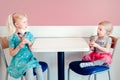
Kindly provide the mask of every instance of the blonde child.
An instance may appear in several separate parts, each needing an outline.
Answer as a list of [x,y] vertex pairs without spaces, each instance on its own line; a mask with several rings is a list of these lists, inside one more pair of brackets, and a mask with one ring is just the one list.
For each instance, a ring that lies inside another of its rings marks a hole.
[[34,77],[33,72],[33,68],[35,68],[36,76],[36,80],[43,80],[43,76],[41,66],[36,58],[35,58],[30,49],[34,41],[34,38],[32,34],[30,34],[32,33],[25,30],[28,28],[28,20],[26,15],[22,13],[13,13],[8,16],[8,20],[7,24],[10,36],[9,41],[9,48],[10,54],[12,57],[11,63],[10,64],[7,69],[9,74],[11,74],[9,75],[15,78],[19,78],[23,76],[24,74],[25,76],[25,80],[35,80],[33,79]]
[[89,45],[92,52],[86,55],[81,59],[84,61],[89,61],[85,63],[81,63],[80,66],[81,67],[93,66],[98,65],[104,65],[102,64],[106,65],[110,64],[112,60],[112,55],[109,51],[110,47],[111,49],[112,40],[108,35],[112,32],[113,28],[112,24],[110,23],[112,22],[107,21],[103,21],[99,23],[98,26],[97,32],[97,36],[92,37],[94,36],[92,36],[90,39]]

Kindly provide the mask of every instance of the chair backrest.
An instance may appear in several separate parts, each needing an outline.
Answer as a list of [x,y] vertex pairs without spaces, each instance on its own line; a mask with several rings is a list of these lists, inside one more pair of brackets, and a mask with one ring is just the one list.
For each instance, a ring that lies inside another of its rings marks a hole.
[[111,48],[115,48],[116,42],[117,42],[117,38],[112,36],[110,36],[112,40],[112,43]]
[[8,38],[6,37],[1,37],[0,39],[0,43],[3,49],[5,49],[9,47],[9,45]]
[[112,40],[112,43],[111,48],[113,49],[112,53],[112,57],[113,57],[115,48],[116,48],[117,40],[117,38],[113,36],[110,36]]
[[118,53],[118,52],[120,48],[120,37],[119,37],[116,42],[113,52],[112,56],[117,53]]
[[7,37],[3,37],[1,38],[0,39],[0,53],[2,58],[4,62],[6,67],[8,67],[7,61],[5,56],[3,48],[4,49],[5,49],[9,47],[9,43]]

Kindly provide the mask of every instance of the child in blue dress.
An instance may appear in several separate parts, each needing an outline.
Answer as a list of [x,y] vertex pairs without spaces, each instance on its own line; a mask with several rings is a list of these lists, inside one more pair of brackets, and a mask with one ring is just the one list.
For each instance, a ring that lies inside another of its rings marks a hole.
[[34,41],[34,38],[32,34],[31,33],[31,32],[26,31],[27,27],[28,27],[27,16],[25,14],[21,13],[14,13],[8,16],[8,21],[7,23],[10,36],[9,41],[9,48],[10,54],[12,57],[11,63],[10,64],[7,69],[9,74],[11,74],[9,75],[15,78],[19,78],[23,76],[24,74],[25,76],[25,80],[35,80],[33,79],[34,77],[33,72],[33,68],[35,68],[36,76],[36,80],[43,80],[43,76],[41,66],[36,58],[35,58],[30,49]]

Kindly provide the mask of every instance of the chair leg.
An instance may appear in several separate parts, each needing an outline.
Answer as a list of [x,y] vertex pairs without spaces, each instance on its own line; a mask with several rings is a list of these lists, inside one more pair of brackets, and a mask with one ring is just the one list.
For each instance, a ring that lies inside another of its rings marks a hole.
[[6,70],[6,75],[5,80],[8,80],[8,72]]
[[97,74],[94,74],[94,80],[97,80]]
[[90,74],[88,77],[88,80],[90,80],[91,76]]
[[108,70],[108,74],[109,80],[111,80],[110,71],[111,70]]
[[47,74],[47,80],[50,80],[50,76],[49,73],[50,75],[49,69],[48,67]]
[[68,68],[68,80],[69,80],[70,76],[70,68]]
[[21,80],[23,80],[23,76],[22,75]]

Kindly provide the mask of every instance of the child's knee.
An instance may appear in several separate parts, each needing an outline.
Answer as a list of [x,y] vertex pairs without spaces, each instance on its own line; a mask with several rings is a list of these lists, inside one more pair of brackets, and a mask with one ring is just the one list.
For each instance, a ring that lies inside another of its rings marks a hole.
[[81,59],[84,61],[91,61],[91,60],[90,56],[86,55],[88,56],[85,56]]
[[38,73],[42,73],[42,68],[43,67],[39,66],[37,68],[36,66],[35,72]]
[[104,56],[102,60],[104,60],[105,63],[110,64],[112,62],[112,58],[109,56]]

